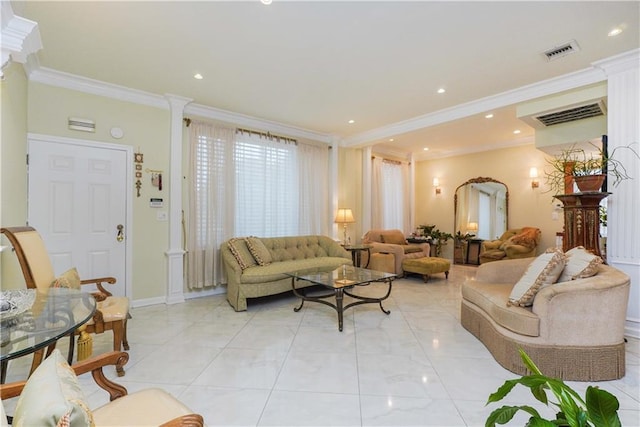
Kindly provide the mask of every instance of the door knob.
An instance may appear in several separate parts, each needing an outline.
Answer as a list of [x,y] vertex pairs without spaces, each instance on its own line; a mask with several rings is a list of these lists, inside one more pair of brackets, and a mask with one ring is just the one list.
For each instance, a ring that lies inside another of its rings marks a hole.
[[120,223],[117,227],[117,235],[116,239],[118,242],[122,242],[124,239],[124,231],[123,233],[124,226],[121,224]]

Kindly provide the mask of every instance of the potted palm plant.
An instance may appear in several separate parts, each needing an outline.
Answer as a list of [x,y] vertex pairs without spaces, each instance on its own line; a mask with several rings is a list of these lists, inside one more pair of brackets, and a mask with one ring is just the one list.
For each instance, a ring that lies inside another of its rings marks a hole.
[[611,184],[614,188],[623,181],[631,178],[622,162],[614,157],[620,149],[628,150],[636,157],[640,159],[637,151],[631,145],[615,147],[609,154],[605,152],[599,147],[591,143],[595,151],[588,152],[581,148],[574,145],[567,149],[562,150],[554,156],[546,159],[549,168],[545,169],[545,177],[549,190],[557,194],[565,194],[565,184],[569,176],[582,192],[600,190],[607,175],[612,178]]

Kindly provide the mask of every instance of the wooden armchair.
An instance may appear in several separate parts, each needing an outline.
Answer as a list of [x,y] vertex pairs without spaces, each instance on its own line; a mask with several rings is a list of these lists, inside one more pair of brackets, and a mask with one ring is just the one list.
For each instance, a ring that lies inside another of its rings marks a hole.
[[[0,385],[0,396],[2,400],[20,397],[13,416],[16,425],[75,425],[122,426],[203,427],[204,421],[202,416],[193,412],[170,394],[161,389],[154,388],[142,390],[129,395],[126,388],[107,379],[102,368],[113,364],[120,370],[130,357],[126,352],[109,352],[83,361],[69,367],[59,351],[55,350],[37,369],[29,380]],[[111,402],[91,411],[84,401],[84,396],[77,381],[77,376],[90,372],[99,387],[107,391]]]
[[[48,289],[56,279],[52,264],[43,241],[38,232],[33,227],[7,227],[0,229],[0,233],[5,235],[15,250],[28,289]],[[94,295],[97,301],[97,309],[93,317],[86,325],[86,332],[99,334],[109,330],[113,330],[113,351],[119,351],[123,348],[129,350],[126,331],[127,321],[130,317],[129,310],[129,298],[114,296],[101,285],[105,283],[112,284],[117,280],[111,276],[101,278],[80,280],[80,285],[94,284],[98,290]],[[119,377],[124,375],[124,369],[118,372]]]

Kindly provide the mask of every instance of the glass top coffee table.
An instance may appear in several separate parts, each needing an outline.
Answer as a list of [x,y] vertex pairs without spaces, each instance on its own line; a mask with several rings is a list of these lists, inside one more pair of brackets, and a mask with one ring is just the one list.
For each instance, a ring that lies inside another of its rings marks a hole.
[[[381,310],[387,315],[391,312],[383,308],[382,302],[390,296],[393,281],[397,275],[345,265],[332,271],[306,274],[296,272],[287,274],[292,277],[292,289],[294,294],[301,299],[300,306],[293,309],[297,313],[303,306],[305,301],[317,302],[334,308],[338,315],[338,330],[343,331],[343,314],[346,309],[362,304],[373,303],[379,304]],[[358,286],[366,286],[376,282],[382,282],[388,285],[385,296],[379,297],[373,297],[357,295],[352,293],[354,288]],[[326,287],[330,292],[322,295],[308,296],[296,289],[297,281],[305,281]],[[357,300],[343,306],[344,294]],[[325,300],[335,296],[335,303]]]

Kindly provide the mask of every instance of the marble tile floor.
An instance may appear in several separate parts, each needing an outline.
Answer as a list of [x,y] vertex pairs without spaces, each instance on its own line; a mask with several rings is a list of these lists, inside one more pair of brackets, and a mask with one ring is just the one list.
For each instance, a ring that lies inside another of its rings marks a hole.
[[[447,281],[442,274],[435,275],[426,285],[418,275],[394,281],[392,295],[383,305],[392,312],[387,316],[375,305],[362,305],[346,311],[344,331],[338,332],[336,312],[321,304],[307,303],[300,312],[293,312],[299,301],[289,294],[250,301],[248,312],[234,312],[223,295],[189,300],[182,304],[134,308],[129,324],[130,360],[126,367],[126,376],[116,379],[113,369],[107,373],[131,392],[148,387],[160,387],[171,393],[204,418],[208,426],[482,426],[488,414],[503,403],[485,406],[487,397],[506,380],[517,376],[497,364],[483,345],[459,325],[460,283],[475,274],[475,267],[454,265]],[[630,338],[627,347],[627,374],[623,379],[596,384],[614,393],[620,401],[620,417],[624,426],[640,426],[640,340]],[[97,387],[89,375],[81,376],[81,384],[91,407],[97,407],[108,402],[108,394]],[[510,404],[530,404],[551,418],[554,411],[534,401],[524,389],[516,388],[504,402]],[[10,363],[8,381],[24,378],[31,358],[23,358]],[[94,353],[111,350],[111,332],[94,337]],[[524,425],[528,417],[520,413],[509,425]],[[583,394],[588,383],[569,382]],[[365,292],[383,292],[379,286],[369,286]],[[4,402],[10,414],[16,402]],[[64,351],[66,342],[58,346]]]

